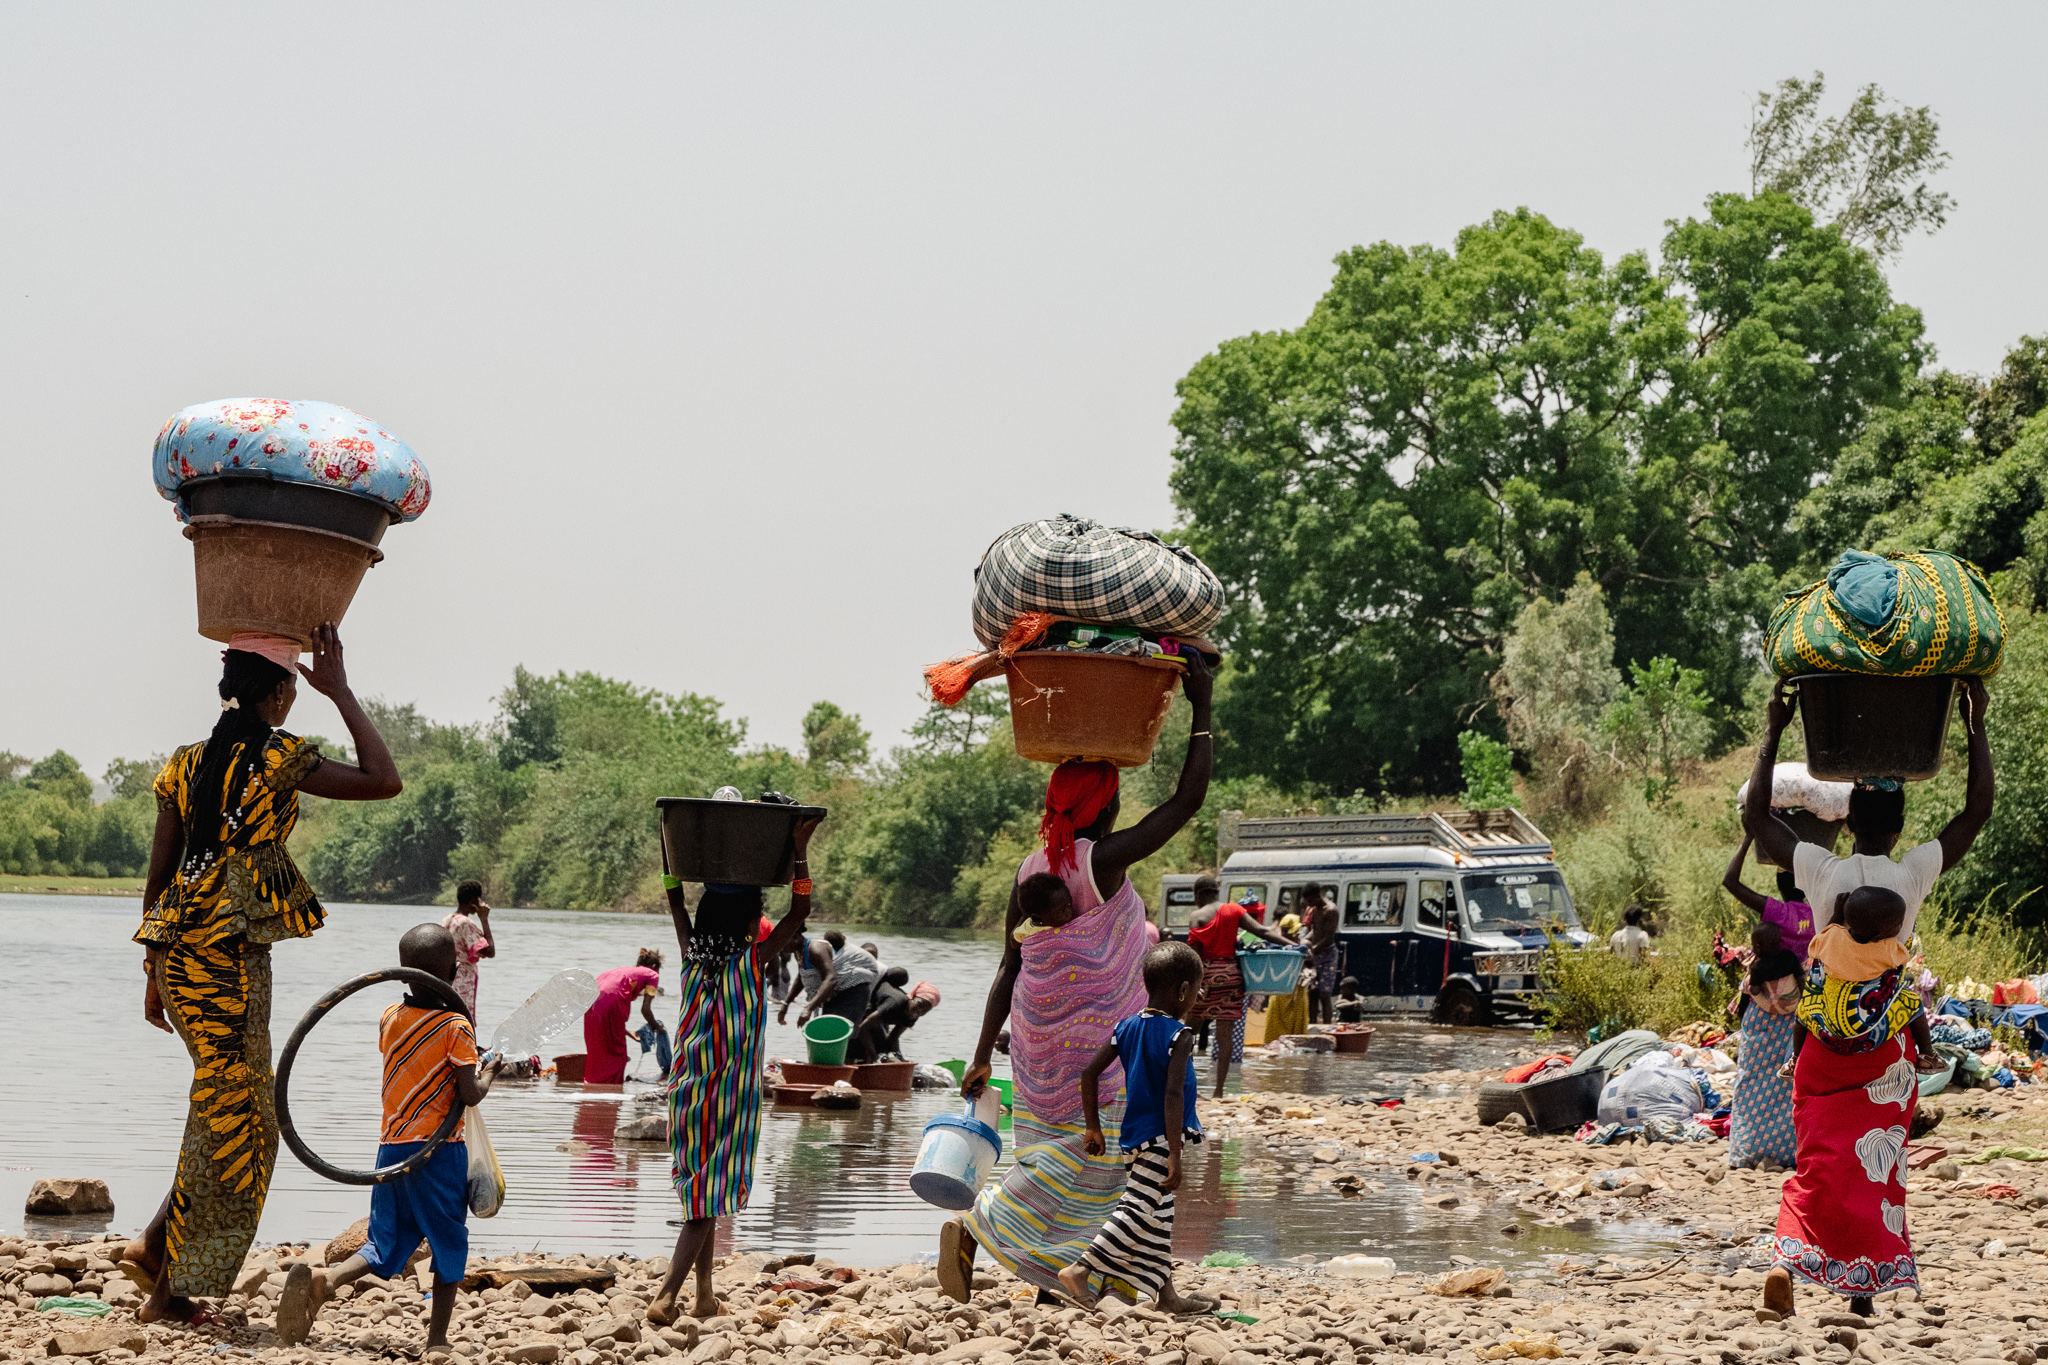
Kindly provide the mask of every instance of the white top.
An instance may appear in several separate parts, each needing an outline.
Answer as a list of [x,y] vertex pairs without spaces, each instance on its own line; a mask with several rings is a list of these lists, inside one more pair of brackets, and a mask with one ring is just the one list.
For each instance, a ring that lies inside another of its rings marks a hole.
[[1820,846],[1802,841],[1795,850],[1793,870],[1795,879],[1813,910],[1813,925],[1816,935],[1836,919],[1838,898],[1863,885],[1874,885],[1894,890],[1905,900],[1906,912],[1898,938],[1902,943],[1912,940],[1918,910],[1942,871],[1944,856],[1939,841],[1928,841],[1910,849],[1898,863],[1881,856],[1861,855],[1839,858]]
[[1632,964],[1640,964],[1645,957],[1651,937],[1639,925],[1626,925],[1610,937],[1610,946],[1616,954]]

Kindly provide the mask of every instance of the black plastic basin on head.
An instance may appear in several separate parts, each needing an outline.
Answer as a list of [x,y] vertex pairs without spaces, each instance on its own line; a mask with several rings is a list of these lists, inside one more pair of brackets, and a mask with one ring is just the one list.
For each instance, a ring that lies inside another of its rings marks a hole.
[[825,808],[759,802],[690,798],[659,798],[657,802],[668,871],[681,880],[759,886],[784,885],[792,879],[794,865],[794,830],[802,819],[825,816]]
[[356,493],[314,485],[274,479],[261,472],[199,476],[181,483],[178,494],[188,516],[226,515],[237,519],[290,524],[338,533],[376,545],[392,523],[393,515],[382,501]]
[[1931,779],[1939,772],[1958,680],[1951,676],[1899,678],[1860,674],[1823,673],[1802,675],[1792,680],[1798,687],[1810,775],[1823,780],[1850,781],[1865,777],[1891,777],[1915,781]]

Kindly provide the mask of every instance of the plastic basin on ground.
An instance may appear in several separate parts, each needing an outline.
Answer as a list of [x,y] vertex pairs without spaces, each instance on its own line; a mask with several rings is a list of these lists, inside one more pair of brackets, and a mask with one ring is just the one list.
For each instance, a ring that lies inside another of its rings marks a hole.
[[1329,1035],[1335,1040],[1335,1051],[1340,1054],[1362,1055],[1368,1053],[1374,1034],[1374,1029],[1370,1027],[1342,1029]]
[[852,1084],[864,1091],[909,1092],[913,1089],[915,1063],[898,1062],[862,1064],[853,1068]]
[[819,1015],[805,1024],[803,1030],[809,1062],[815,1066],[838,1067],[843,1065],[853,1026],[849,1020],[835,1015]]
[[846,1065],[821,1065],[784,1059],[779,1064],[785,1082],[791,1085],[824,1086],[843,1080],[859,1085],[855,1078],[857,1068]]
[[584,1076],[587,1053],[557,1055],[553,1060],[557,1081],[565,1083],[581,1083]]

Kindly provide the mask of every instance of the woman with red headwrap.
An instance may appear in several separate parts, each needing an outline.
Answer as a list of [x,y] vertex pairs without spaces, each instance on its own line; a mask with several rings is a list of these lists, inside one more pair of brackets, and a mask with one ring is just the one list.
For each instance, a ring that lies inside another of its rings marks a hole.
[[[1078,1259],[1117,1204],[1125,1179],[1119,1152],[1091,1157],[1085,1150],[1079,1077],[1119,1021],[1146,1008],[1142,963],[1148,944],[1145,909],[1128,877],[1128,869],[1160,848],[1198,812],[1206,796],[1211,773],[1211,676],[1202,655],[1189,651],[1184,687],[1193,709],[1193,734],[1175,793],[1131,828],[1116,830],[1119,774],[1111,763],[1077,761],[1059,765],[1049,783],[1040,833],[1045,846],[1021,865],[1006,918],[1004,955],[987,1001],[980,1038],[961,1094],[971,1100],[985,1087],[998,1034],[1009,1025],[1014,1089],[1014,1164],[1000,1185],[985,1189],[966,1218],[950,1220],[942,1231],[938,1275],[943,1290],[960,1302],[968,1301],[977,1247],[1039,1289],[1042,1302],[1059,1295],[1058,1271]],[[1103,1076],[1116,1100],[1103,1106],[1106,1128],[1122,1118],[1121,1073],[1114,1065]]]

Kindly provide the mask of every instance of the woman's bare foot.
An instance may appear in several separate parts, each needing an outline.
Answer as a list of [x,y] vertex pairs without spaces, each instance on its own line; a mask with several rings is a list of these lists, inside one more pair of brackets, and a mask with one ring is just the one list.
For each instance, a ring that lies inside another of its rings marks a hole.
[[1791,1278],[1788,1270],[1781,1266],[1771,1268],[1765,1278],[1762,1305],[1755,1311],[1759,1322],[1775,1322],[1794,1315],[1795,1309]]
[[1859,1316],[1867,1318],[1874,1315],[1874,1304],[1871,1296],[1852,1296],[1849,1301],[1849,1307],[1851,1312]]
[[1098,1298],[1090,1288],[1090,1272],[1084,1265],[1077,1263],[1059,1271],[1057,1277],[1067,1297],[1078,1306],[1093,1310],[1098,1304]]
[[691,1315],[701,1322],[721,1315],[724,1309],[722,1301],[717,1298],[711,1285],[700,1277],[696,1298]]
[[935,1269],[942,1291],[957,1302],[965,1304],[971,1299],[974,1258],[978,1245],[960,1218],[953,1218],[941,1227],[939,1258]]
[[645,1313],[647,1321],[657,1326],[672,1326],[677,1320],[673,1295],[665,1292],[658,1294],[649,1304]]
[[119,1271],[132,1282],[145,1297],[153,1296],[157,1278],[161,1272],[160,1262],[149,1253],[146,1241],[139,1238],[130,1242],[124,1250],[118,1262]]

